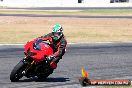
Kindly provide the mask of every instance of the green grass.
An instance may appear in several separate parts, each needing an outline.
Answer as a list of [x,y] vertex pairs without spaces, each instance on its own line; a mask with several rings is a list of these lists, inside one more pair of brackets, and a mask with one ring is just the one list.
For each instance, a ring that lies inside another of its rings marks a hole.
[[75,11],[61,10],[54,10],[56,11],[52,10],[48,10],[50,11],[44,10],[21,10],[23,9],[17,10],[3,9],[1,9],[0,11],[1,15],[2,13],[5,14],[5,13],[8,14],[13,14],[11,13],[16,14],[45,14],[54,15],[52,14],[59,15],[132,15],[132,10],[126,9],[122,10],[118,9],[111,10],[113,9],[95,9],[91,10],[93,9],[87,10],[81,10]]
[[79,12],[90,13],[132,13],[132,10],[128,9],[92,9],[94,10],[91,9],[89,10],[84,10]]
[[0,13],[4,13],[11,14],[9,13],[20,14],[68,14],[77,13],[75,12],[68,12],[54,11],[47,11],[33,10],[0,10]]

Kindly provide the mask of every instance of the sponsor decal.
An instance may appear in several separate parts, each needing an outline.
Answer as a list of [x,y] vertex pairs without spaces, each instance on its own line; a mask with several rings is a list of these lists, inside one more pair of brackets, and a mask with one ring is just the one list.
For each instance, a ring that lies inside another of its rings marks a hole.
[[127,86],[131,85],[131,81],[126,79],[112,79],[114,80],[110,79],[102,80],[101,78],[100,80],[98,79],[99,80],[89,79],[88,76],[89,76],[88,71],[85,72],[84,68],[82,68],[81,73],[82,73],[82,77],[79,78],[79,81],[82,86],[95,85],[105,85],[109,86],[107,85],[121,86]]

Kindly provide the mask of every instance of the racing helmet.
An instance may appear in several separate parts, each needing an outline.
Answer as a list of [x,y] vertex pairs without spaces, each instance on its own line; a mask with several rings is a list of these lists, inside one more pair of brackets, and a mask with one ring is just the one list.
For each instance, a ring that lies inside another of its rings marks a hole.
[[57,24],[53,26],[52,32],[53,36],[52,37],[53,41],[56,41],[60,39],[63,35],[63,29],[61,25],[59,24]]

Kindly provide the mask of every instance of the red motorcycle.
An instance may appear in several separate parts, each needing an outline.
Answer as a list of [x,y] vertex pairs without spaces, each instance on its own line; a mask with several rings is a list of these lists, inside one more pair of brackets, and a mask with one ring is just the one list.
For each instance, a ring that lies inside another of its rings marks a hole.
[[50,67],[50,62],[47,57],[48,56],[52,54],[53,54],[53,50],[49,42],[45,41],[44,41],[41,39],[36,39],[34,40],[29,42],[28,41],[24,47],[24,53],[26,57],[24,58],[15,66],[10,75],[10,79],[12,82],[16,82],[17,81],[24,76],[26,76],[28,78],[37,76],[39,78],[45,78],[49,76],[49,75],[53,73],[53,69],[51,68]]

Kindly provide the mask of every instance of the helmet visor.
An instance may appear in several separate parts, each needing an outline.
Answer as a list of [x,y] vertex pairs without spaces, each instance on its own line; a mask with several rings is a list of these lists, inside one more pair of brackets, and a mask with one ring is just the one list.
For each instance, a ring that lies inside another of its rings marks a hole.
[[52,35],[53,40],[57,41],[58,40],[59,40],[62,34],[61,32],[52,32],[53,36]]

